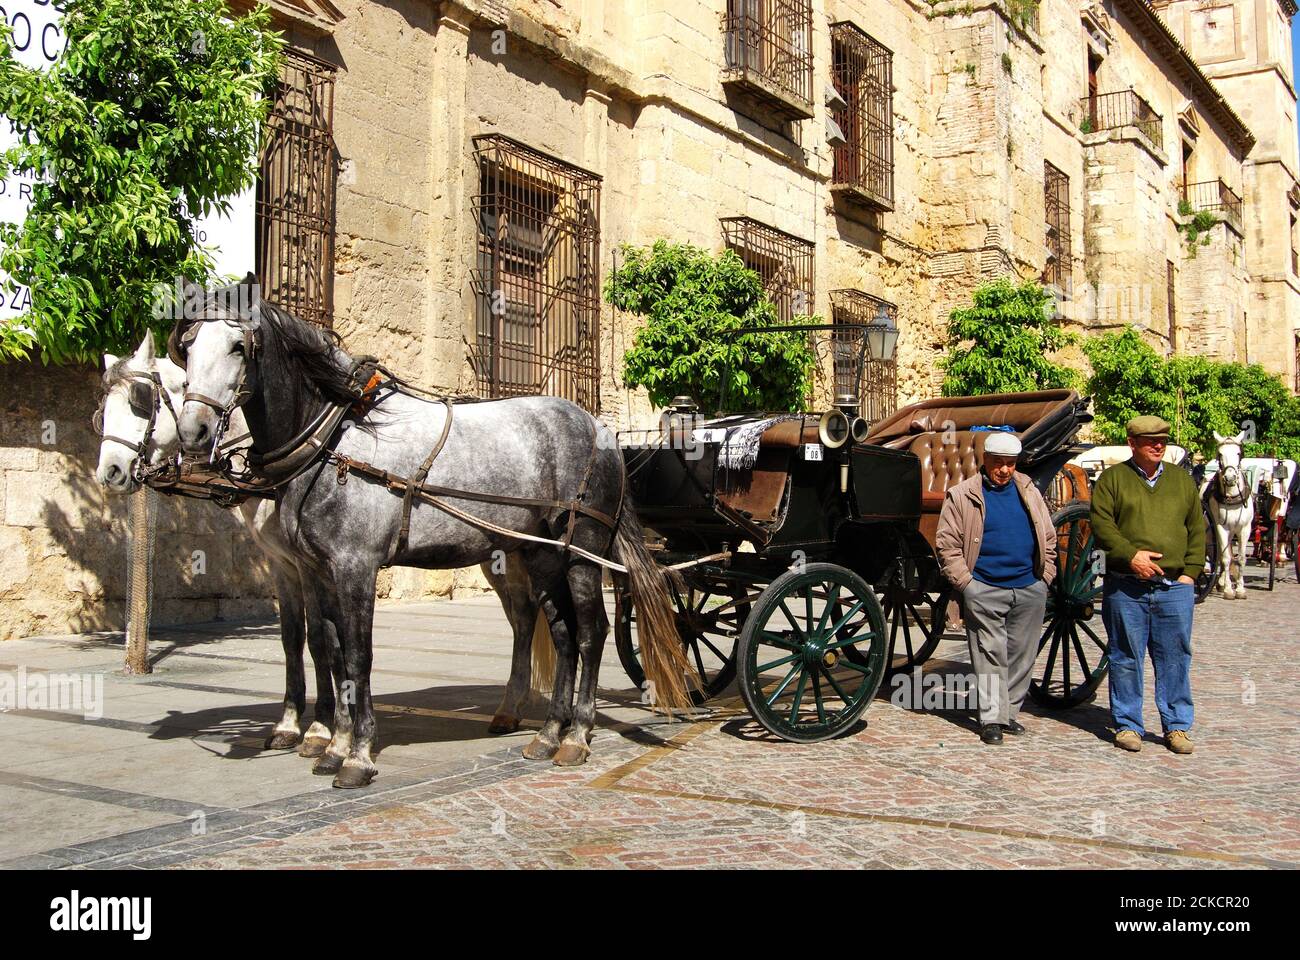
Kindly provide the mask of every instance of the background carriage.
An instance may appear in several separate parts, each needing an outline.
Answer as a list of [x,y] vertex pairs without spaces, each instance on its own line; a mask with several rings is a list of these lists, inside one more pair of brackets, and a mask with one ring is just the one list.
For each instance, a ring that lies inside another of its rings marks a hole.
[[[908,406],[872,427],[856,416],[856,403],[818,415],[751,415],[705,420],[684,404],[669,413],[658,430],[620,433],[634,499],[658,560],[680,576],[675,598],[680,637],[700,675],[692,695],[698,704],[721,693],[735,679],[750,714],[772,734],[807,743],[834,737],[854,725],[888,674],[917,667],[931,656],[944,635],[952,599],[934,553],[934,535],[945,490],[979,471],[984,444],[992,429],[1008,428],[1023,440],[1022,466],[1049,500],[1058,530],[1061,571],[1051,592],[1032,696],[1049,706],[1069,706],[1090,698],[1107,671],[1104,644],[1092,622],[1098,613],[1101,571],[1088,522],[1088,482],[1083,469],[1069,464],[1079,430],[1090,418],[1086,401],[1071,390],[934,400]],[[615,644],[631,680],[643,683],[636,638],[636,611],[624,595],[616,603]]]

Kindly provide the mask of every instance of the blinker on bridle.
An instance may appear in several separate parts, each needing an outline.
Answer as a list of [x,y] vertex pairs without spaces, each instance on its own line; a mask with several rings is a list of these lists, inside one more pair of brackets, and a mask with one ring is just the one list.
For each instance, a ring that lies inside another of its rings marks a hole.
[[155,430],[160,409],[165,405],[174,422],[179,426],[179,419],[168,394],[162,384],[160,375],[155,371],[148,373],[131,371],[120,379],[134,383],[142,383],[149,388],[151,395],[146,425],[142,438],[137,442],[113,435],[103,433],[104,425],[104,412],[109,393],[102,398],[92,420],[94,427],[104,440],[115,442],[131,450],[135,455],[132,476],[136,482],[143,482],[145,467],[144,456]]

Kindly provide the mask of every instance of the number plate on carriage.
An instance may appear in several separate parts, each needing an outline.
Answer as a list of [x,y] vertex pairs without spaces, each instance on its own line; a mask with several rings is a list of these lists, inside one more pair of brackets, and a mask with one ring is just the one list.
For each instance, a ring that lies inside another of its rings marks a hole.
[[808,443],[804,445],[804,459],[807,461],[823,461],[823,448],[821,444],[817,443]]
[[700,443],[720,443],[726,440],[726,430],[722,428],[714,429],[697,429],[693,431],[692,436],[693,440]]

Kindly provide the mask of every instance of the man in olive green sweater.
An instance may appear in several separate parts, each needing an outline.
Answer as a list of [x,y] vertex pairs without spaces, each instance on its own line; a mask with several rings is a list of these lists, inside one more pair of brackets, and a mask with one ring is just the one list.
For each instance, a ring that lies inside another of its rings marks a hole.
[[1194,582],[1206,563],[1204,523],[1196,484],[1185,470],[1162,463],[1170,425],[1156,416],[1141,416],[1127,424],[1132,459],[1104,470],[1093,489],[1091,523],[1098,544],[1106,553],[1106,570],[1102,614],[1108,637],[1110,703],[1117,747],[1134,752],[1140,750],[1144,732],[1142,716],[1144,659],[1149,648],[1155,677],[1155,698],[1167,747],[1179,755],[1193,752],[1188,732],[1194,720],[1190,681],[1192,620],[1195,600]]

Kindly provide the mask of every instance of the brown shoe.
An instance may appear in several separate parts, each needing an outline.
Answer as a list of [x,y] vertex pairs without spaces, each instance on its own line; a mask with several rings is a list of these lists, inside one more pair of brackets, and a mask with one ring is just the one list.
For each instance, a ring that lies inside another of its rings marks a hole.
[[1165,739],[1165,744],[1170,751],[1176,754],[1184,755],[1193,753],[1193,744],[1186,732],[1181,730],[1175,730],[1166,734]]
[[1142,742],[1141,737],[1133,730],[1126,729],[1118,731],[1115,737],[1114,742],[1117,747],[1130,752],[1137,752],[1141,750]]

